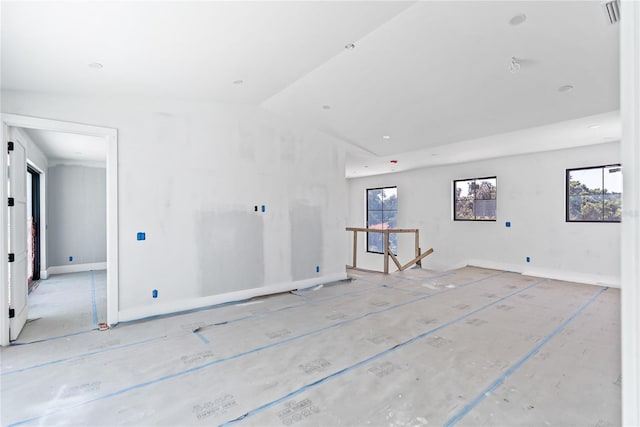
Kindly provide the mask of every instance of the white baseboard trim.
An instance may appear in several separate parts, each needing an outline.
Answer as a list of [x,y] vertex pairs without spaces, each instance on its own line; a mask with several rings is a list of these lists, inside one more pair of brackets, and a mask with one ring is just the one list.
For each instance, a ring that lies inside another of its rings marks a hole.
[[197,309],[201,309],[225,303],[245,301],[251,298],[312,287],[317,285],[324,284],[347,279],[346,272],[343,272],[299,281],[279,283],[257,288],[204,297],[192,298],[168,302],[154,301],[147,306],[143,307],[137,307],[119,311],[118,316],[118,322],[124,322],[145,319],[150,317],[174,314]]
[[621,281],[620,277],[590,274],[575,272],[569,272],[550,269],[538,268],[527,268],[523,270],[522,274],[532,276],[546,278],[555,280],[579,283],[616,288],[621,288]]
[[41,270],[40,273],[40,279],[44,280],[48,279],[49,275],[49,274],[48,270]]
[[50,266],[47,270],[47,278],[49,275],[70,273],[87,271],[96,270],[103,270],[107,268],[107,262],[100,262],[98,263],[92,263],[80,264],[57,266]]
[[472,259],[465,262],[457,264],[454,268],[459,268],[466,265],[471,266],[515,272],[525,275],[563,281],[618,288],[622,287],[620,277],[576,272],[545,268],[540,268],[527,265],[518,265],[485,260]]

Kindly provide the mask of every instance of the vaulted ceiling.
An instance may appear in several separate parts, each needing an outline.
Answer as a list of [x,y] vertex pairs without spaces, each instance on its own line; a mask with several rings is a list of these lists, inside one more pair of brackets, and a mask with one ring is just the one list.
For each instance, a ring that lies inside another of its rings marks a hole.
[[[171,2],[2,2],[2,88],[60,94],[111,94],[202,99],[227,103],[250,103],[331,134],[349,143],[346,176],[360,176],[431,165],[619,140],[619,80],[618,25],[608,23],[600,1],[425,1],[413,2],[387,1]],[[513,57],[519,70],[509,71]]]

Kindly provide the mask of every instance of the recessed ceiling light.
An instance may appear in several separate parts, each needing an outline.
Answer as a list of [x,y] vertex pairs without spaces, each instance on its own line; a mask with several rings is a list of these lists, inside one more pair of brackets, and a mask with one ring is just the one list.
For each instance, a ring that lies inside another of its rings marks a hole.
[[597,129],[601,127],[601,125],[597,124],[593,124],[587,127],[590,129]]
[[382,138],[386,140],[389,140],[390,138],[390,136],[388,135],[384,135]]
[[93,62],[87,65],[90,66],[88,67],[95,69],[99,69],[103,68],[103,64],[97,62]]
[[322,106],[322,109],[327,110],[331,109],[331,106],[330,105],[326,105],[326,104]]
[[368,168],[368,165],[364,165],[364,168]]
[[574,86],[570,85],[564,85],[560,87],[559,86],[558,91],[562,93],[566,93],[572,91],[574,88]]
[[235,81],[234,79],[233,84],[239,85],[244,83],[244,80],[240,79],[236,80]]
[[345,45],[345,49],[350,50],[354,49],[355,48],[355,44],[353,43],[349,43]]
[[527,18],[525,14],[519,14],[514,16],[509,20],[509,24],[515,26],[519,25],[526,21],[526,17]]

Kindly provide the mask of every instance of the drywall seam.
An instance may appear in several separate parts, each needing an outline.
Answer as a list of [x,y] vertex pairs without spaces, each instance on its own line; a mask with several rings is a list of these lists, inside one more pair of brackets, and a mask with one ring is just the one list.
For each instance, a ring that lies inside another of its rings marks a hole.
[[90,263],[69,265],[57,266],[51,266],[47,269],[48,275],[61,274],[79,272],[83,272],[95,270],[104,270],[108,267],[106,262],[100,262],[98,263]]

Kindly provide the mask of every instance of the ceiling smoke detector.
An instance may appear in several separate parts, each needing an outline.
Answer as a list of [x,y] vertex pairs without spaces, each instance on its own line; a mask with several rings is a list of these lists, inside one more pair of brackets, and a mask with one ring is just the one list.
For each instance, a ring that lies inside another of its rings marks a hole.
[[613,1],[604,2],[602,3],[605,16],[607,20],[610,24],[614,24],[620,22],[620,4],[619,0],[611,0]]
[[354,49],[355,48],[355,44],[353,43],[349,43],[345,45],[345,49],[350,50]]
[[97,62],[93,62],[89,64],[88,63],[89,68],[96,69],[101,69],[103,68],[103,64]]
[[574,86],[570,85],[565,85],[558,88],[558,91],[562,93],[567,93],[573,90],[574,88]]

